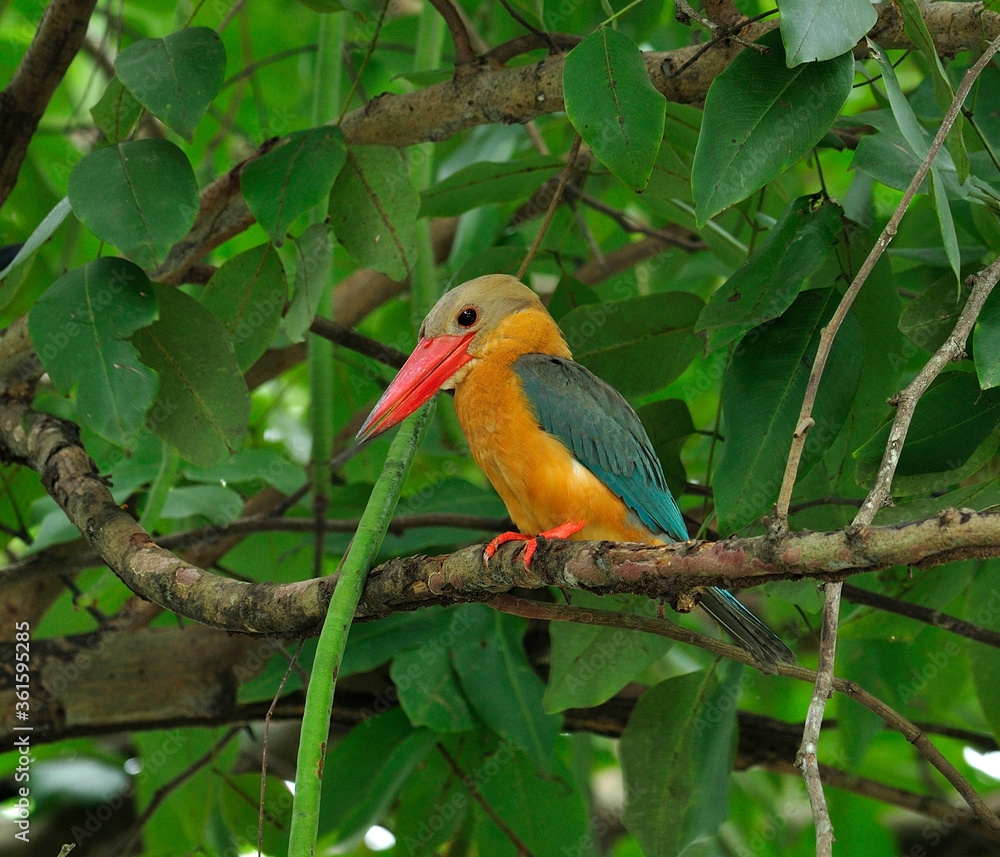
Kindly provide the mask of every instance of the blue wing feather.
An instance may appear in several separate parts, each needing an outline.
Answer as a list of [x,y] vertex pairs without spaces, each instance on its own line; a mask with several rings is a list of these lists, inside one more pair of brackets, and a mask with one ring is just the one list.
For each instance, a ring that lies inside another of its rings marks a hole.
[[541,354],[525,354],[513,362],[513,368],[542,428],[563,442],[576,458],[616,494],[652,532],[674,540],[687,540],[686,527],[679,509],[666,484],[661,466],[646,432],[634,410],[619,392],[581,365],[567,359]]

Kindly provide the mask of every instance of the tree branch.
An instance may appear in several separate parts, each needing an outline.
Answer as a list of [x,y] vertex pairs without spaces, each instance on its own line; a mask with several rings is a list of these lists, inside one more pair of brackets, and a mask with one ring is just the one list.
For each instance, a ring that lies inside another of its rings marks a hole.
[[[520,562],[521,545],[501,549],[488,568],[483,566],[481,545],[441,557],[405,557],[387,562],[373,572],[358,610],[358,617],[374,617],[423,605],[482,600],[514,588],[537,588],[550,585],[602,592],[629,591],[666,599],[686,610],[695,604],[690,592],[709,585],[737,588],[777,579],[796,579],[806,576],[829,581],[900,564],[928,567],[964,558],[1000,556],[1000,513],[946,510],[933,520],[887,527],[856,528],[828,533],[793,533],[776,543],[768,537],[657,546],[594,542],[543,541],[529,570]],[[0,404],[0,447],[6,460],[27,465],[41,474],[45,487],[98,554],[133,592],[167,609],[206,625],[249,634],[295,637],[317,633],[335,579],[325,578],[284,584],[246,583],[215,575],[185,561],[157,544],[113,498],[78,439],[76,426],[50,415],[38,413],[19,402]]]
[[430,0],[431,4],[444,20],[453,40],[455,56],[455,78],[468,74],[474,71],[471,67],[476,59],[476,53],[473,47],[469,33],[458,9],[450,0]]
[[10,81],[0,94],[0,206],[7,199],[15,184],[29,144],[53,94],[83,43],[91,16],[96,6],[96,0],[53,0],[45,11],[31,44]]

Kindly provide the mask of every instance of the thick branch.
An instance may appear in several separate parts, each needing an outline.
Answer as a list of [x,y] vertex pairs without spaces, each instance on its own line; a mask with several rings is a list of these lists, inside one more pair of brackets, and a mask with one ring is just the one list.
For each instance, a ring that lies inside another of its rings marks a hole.
[[15,184],[29,144],[53,94],[84,41],[89,21],[96,5],[96,0],[53,0],[44,13],[33,40],[11,80],[0,94],[0,206],[6,200]]
[[[688,608],[693,602],[688,593],[702,586],[738,587],[807,576],[822,580],[840,580],[850,575],[897,565],[932,566],[962,558],[1000,556],[1000,513],[944,511],[935,519],[915,523],[823,533],[794,533],[776,542],[765,537],[661,546],[552,541],[541,545],[529,571],[520,562],[522,546],[503,548],[486,570],[480,547],[468,548],[440,558],[411,557],[390,561],[373,572],[358,611],[359,617],[374,617],[427,604],[482,600],[514,588],[536,588],[551,585],[602,592],[632,592],[663,598]],[[78,440],[75,425],[34,411],[21,403],[9,402],[0,407],[0,445],[7,460],[28,465],[40,473],[46,488],[100,556],[133,592],[178,614],[207,625],[250,634],[297,637],[316,633],[323,619],[334,579],[305,580],[289,584],[244,583],[206,572],[159,546],[115,501]]]

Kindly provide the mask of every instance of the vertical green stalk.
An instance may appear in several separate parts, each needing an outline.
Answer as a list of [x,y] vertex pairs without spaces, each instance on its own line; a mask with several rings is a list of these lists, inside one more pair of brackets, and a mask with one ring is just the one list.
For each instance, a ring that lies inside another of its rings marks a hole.
[[[312,442],[310,457],[314,514],[317,520],[314,568],[315,577],[322,572],[324,534],[321,522],[328,508],[332,474],[328,463],[332,455],[334,438],[333,398],[334,382],[333,364],[334,354],[333,344],[326,339],[311,334],[308,338],[307,362],[310,391],[310,427]],[[318,50],[313,90],[312,124],[316,126],[335,120],[340,113],[340,99],[342,76],[342,52],[346,29],[346,13],[319,16]],[[327,217],[326,202],[312,210],[311,222],[320,222]],[[321,307],[328,303],[335,266],[331,264],[326,292],[320,302]]]
[[[441,294],[435,275],[435,262],[428,218],[419,218],[416,223],[417,254],[416,261],[411,277],[411,295],[415,326],[418,326]],[[431,4],[425,3],[420,16],[416,39],[413,71],[424,71],[439,68],[441,61],[445,30],[444,21]],[[429,143],[410,149],[411,180],[418,191],[427,188],[433,181],[433,145]]]
[[336,681],[350,626],[370,568],[382,543],[404,482],[433,410],[433,401],[403,422],[390,447],[381,476],[374,488],[356,531],[350,550],[344,561],[319,640],[307,691],[297,762],[295,788],[288,853],[291,857],[312,857],[315,852],[323,769]]

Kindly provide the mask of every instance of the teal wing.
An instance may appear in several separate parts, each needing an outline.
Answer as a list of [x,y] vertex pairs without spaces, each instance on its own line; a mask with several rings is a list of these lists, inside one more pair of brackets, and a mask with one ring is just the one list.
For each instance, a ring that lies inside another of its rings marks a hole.
[[563,442],[576,458],[616,494],[652,532],[676,541],[685,541],[688,537],[682,515],[666,484],[661,466],[638,416],[621,394],[581,365],[567,359],[541,354],[526,354],[515,360],[513,368],[542,428]]
[[[528,354],[517,359],[513,366],[541,427],[564,443],[576,458],[616,494],[652,532],[677,541],[687,540],[687,530],[678,507],[666,484],[661,466],[638,416],[621,394],[578,363],[550,355]],[[702,606],[767,669],[772,670],[777,662],[794,662],[794,654],[760,620],[727,591],[713,587],[702,592]]]

